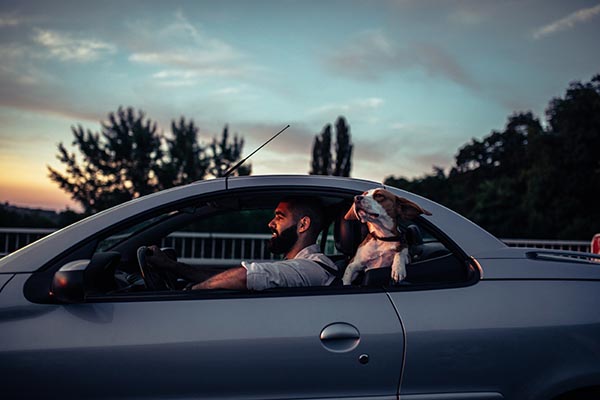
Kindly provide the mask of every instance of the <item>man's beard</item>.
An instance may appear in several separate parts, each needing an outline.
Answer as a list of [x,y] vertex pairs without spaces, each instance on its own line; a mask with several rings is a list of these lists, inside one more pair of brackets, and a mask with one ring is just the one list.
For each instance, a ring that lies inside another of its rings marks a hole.
[[284,254],[289,252],[298,239],[298,235],[296,231],[296,227],[297,226],[293,225],[283,231],[278,235],[271,238],[268,244],[269,251],[275,254]]

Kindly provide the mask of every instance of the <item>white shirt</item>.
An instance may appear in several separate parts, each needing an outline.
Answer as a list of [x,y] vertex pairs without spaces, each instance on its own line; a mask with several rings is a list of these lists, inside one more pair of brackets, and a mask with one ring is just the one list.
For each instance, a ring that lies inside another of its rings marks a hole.
[[318,264],[310,260],[320,261],[337,271],[336,265],[330,259],[320,252],[320,248],[316,243],[301,250],[293,259],[269,262],[241,262],[242,266],[247,269],[247,288],[250,290],[261,290],[278,287],[327,286],[333,281],[335,277]]

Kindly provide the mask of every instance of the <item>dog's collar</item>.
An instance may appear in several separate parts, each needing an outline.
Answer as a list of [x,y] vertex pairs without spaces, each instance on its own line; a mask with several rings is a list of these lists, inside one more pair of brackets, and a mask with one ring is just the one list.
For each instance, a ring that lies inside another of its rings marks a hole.
[[388,242],[401,242],[402,240],[401,236],[397,235],[388,237],[380,237],[374,234],[375,233],[370,233],[372,237],[376,239],[377,240]]

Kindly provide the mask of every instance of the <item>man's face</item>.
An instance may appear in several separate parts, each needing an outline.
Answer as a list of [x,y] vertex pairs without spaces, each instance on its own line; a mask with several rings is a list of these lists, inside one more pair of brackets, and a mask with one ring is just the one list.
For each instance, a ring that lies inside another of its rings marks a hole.
[[275,210],[275,215],[268,225],[272,232],[272,236],[269,243],[269,250],[275,254],[284,254],[288,252],[296,242],[298,238],[297,229],[297,222],[289,204],[281,201]]

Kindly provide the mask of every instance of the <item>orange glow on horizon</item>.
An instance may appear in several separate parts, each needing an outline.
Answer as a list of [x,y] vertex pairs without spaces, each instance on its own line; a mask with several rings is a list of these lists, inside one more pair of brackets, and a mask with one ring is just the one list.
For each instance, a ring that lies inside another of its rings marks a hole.
[[71,200],[69,195],[64,192],[51,182],[43,184],[26,181],[18,182],[6,182],[3,178],[0,184],[0,202],[22,207],[35,208],[50,209],[58,211],[63,211],[68,208],[80,212],[81,208],[78,204]]

